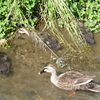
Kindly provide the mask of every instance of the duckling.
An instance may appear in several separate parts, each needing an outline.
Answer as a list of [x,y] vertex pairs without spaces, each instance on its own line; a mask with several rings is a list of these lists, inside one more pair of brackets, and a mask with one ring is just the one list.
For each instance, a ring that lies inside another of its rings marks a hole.
[[[60,43],[59,45],[57,41],[57,40],[48,33],[42,32],[39,33],[38,31],[37,34],[46,45],[50,48],[55,49],[53,50],[57,50],[61,49]],[[16,32],[17,33],[22,33],[23,35],[23,33],[27,34],[27,35],[32,37],[32,35],[31,35],[32,33],[34,38],[34,34],[30,31],[24,27],[19,28]],[[19,23],[18,27],[20,25]],[[39,43],[38,41],[37,43]]]
[[88,27],[85,26],[83,22],[79,22],[78,20],[78,23],[79,27],[82,32],[82,34],[83,34],[85,39],[88,44],[93,45],[95,42],[93,34]]
[[47,72],[51,73],[51,78],[50,79],[53,84],[57,87],[61,89],[68,90],[86,90],[94,92],[100,92],[100,85],[96,84],[93,80],[93,78],[96,76],[92,76],[84,75],[80,73],[75,71],[71,71],[63,73],[64,74],[57,75],[56,68],[52,65],[50,64],[46,66],[46,68],[45,66],[43,70],[39,72],[41,74],[45,72]]
[[3,75],[7,74],[9,72],[9,68],[10,64],[8,61],[7,56],[0,53],[0,70]]
[[46,45],[50,48],[55,49],[53,50],[57,50],[61,49],[60,43],[59,45],[57,41],[57,40],[48,33],[42,32],[43,33],[38,33],[38,35]]

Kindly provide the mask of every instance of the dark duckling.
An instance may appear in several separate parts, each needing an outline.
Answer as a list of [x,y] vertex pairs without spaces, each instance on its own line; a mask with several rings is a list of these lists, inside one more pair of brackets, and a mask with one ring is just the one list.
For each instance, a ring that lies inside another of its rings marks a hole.
[[53,38],[50,34],[46,33],[42,32],[44,33],[40,33],[38,34],[40,38],[41,38],[44,43],[46,43],[46,44],[48,47],[53,49],[56,50],[60,49],[62,47],[57,43],[56,39]]
[[[50,48],[56,50],[60,49],[61,47],[57,42],[57,40],[52,36],[48,33],[42,32],[41,33],[37,33],[38,35],[45,44]],[[18,33],[24,33],[28,35],[29,36],[31,36],[32,32],[31,32],[24,27],[18,29]],[[33,36],[34,36],[34,35],[33,34]]]
[[88,27],[84,26],[83,22],[78,22],[79,27],[82,32],[82,34],[83,34],[85,39],[87,43],[91,45],[95,43],[93,34]]
[[5,75],[9,73],[9,68],[10,64],[7,58],[7,56],[0,53],[0,70],[3,75]]

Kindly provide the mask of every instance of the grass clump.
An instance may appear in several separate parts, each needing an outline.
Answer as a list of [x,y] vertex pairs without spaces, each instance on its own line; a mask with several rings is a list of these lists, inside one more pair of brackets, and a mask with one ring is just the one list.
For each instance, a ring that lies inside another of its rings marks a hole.
[[22,25],[24,25],[26,27],[32,25],[30,26],[34,26],[34,21],[35,23],[36,19],[33,15],[34,15],[34,7],[37,2],[39,2],[39,0],[28,0],[30,1],[24,0],[19,1],[21,0],[1,0],[0,3],[0,8],[1,6],[0,13],[0,22],[1,20],[0,25],[0,39],[6,39],[15,32],[16,29]]
[[68,5],[72,13],[80,20],[86,23],[84,24],[88,27],[89,27],[90,30],[94,32],[100,32],[100,1],[98,0],[68,0]]

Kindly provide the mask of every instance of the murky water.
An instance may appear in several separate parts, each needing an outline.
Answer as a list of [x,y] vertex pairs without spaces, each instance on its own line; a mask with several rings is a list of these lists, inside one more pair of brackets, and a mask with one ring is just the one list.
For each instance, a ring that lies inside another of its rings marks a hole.
[[[89,92],[85,91],[77,91],[76,95],[73,96],[69,98],[68,95],[68,94],[72,93],[72,91],[68,91],[62,90],[56,87],[50,82],[49,77],[50,79],[50,74],[48,73],[46,73],[42,75],[38,75],[38,71],[39,71],[44,67],[46,63],[51,63],[55,65],[55,63],[52,59],[51,57],[51,53],[47,50],[47,52],[46,52],[42,49],[41,48],[36,46],[32,41],[31,38],[24,34],[25,35],[20,36],[20,38],[12,40],[14,41],[12,42],[11,43],[11,48],[7,49],[8,50],[2,49],[0,49],[0,51],[7,55],[11,63],[10,70],[9,74],[5,76],[1,74],[0,75],[0,100],[100,100],[100,94],[98,93]],[[99,64],[100,56],[100,44],[99,46],[100,39],[100,35],[99,35],[95,37],[96,43],[92,48],[94,53],[91,56],[91,60],[94,56],[95,59],[97,59],[90,63],[88,63],[87,59],[86,61],[75,64],[73,62],[71,69],[72,70],[80,71],[81,72],[85,74],[92,75],[96,75],[95,81],[100,84],[100,67],[99,69],[100,62]],[[58,68],[56,69],[60,72],[64,72],[69,70],[68,67],[63,67],[65,68]],[[58,54],[62,53],[61,52],[61,50],[59,50],[55,52]]]

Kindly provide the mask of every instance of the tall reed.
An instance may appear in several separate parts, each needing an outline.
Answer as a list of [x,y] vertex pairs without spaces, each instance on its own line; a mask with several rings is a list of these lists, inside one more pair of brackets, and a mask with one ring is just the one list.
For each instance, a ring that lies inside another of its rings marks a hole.
[[[74,16],[69,9],[68,6],[67,2],[64,2],[64,0],[42,0],[42,4],[41,8],[42,16],[45,21],[45,26],[44,28],[50,29],[54,34],[56,36],[62,41],[65,47],[67,46],[68,48],[68,45],[71,50],[76,50],[77,49],[80,52],[86,52],[90,51],[88,46],[85,41],[83,36],[77,24],[77,22]],[[75,48],[71,45],[70,44],[62,34],[59,30],[59,26],[61,23],[64,27],[64,28],[70,36],[72,38],[73,42],[74,43],[76,47],[76,49]],[[60,22],[59,20],[60,18]]]

